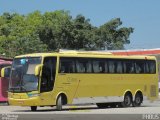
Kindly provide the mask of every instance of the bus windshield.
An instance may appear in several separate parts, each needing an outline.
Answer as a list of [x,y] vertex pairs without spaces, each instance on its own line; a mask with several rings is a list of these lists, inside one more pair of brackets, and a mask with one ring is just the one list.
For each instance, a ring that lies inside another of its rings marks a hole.
[[34,75],[34,71],[36,66],[37,65],[41,63],[41,58],[39,57],[27,57],[25,58],[15,58],[12,65],[11,74],[9,85],[9,91],[20,92],[26,92],[38,90],[38,81],[39,81],[37,76]]

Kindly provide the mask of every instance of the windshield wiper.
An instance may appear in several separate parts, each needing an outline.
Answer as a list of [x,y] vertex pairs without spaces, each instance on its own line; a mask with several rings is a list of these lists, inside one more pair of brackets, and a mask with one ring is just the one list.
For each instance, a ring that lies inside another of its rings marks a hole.
[[11,87],[10,86],[9,91],[15,92],[16,91],[20,91],[20,87]]
[[10,86],[9,91],[14,92],[32,92],[30,91],[32,90],[28,91],[27,90],[24,86],[20,86],[18,87],[11,87]]
[[28,91],[27,90],[24,86],[20,86],[22,92],[24,90],[26,92],[32,92],[30,91],[32,90]]

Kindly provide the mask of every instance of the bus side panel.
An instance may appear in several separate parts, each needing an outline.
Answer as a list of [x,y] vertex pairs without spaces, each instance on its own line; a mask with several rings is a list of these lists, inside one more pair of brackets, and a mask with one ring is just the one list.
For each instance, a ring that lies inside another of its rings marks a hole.
[[[57,76],[55,86],[54,94],[57,95],[61,93],[67,94],[66,95],[68,103],[69,104],[71,104],[73,100],[73,98],[75,98],[77,93],[78,87],[79,89],[80,81],[78,77],[76,76],[79,76],[75,74],[71,74],[59,73]],[[55,96],[55,100],[56,102],[56,98]]]
[[[154,95],[151,95],[151,86],[156,85],[155,80],[154,80],[156,76],[154,74],[152,75],[147,75],[123,74],[125,75],[115,74],[81,74],[77,75],[71,75],[66,78],[66,80],[69,80],[70,78],[70,82],[67,82],[73,85],[72,88],[69,84],[67,87],[64,87],[68,93],[70,93],[71,98],[73,98],[73,100],[84,98],[85,99],[81,99],[86,101],[78,101],[78,103],[84,103],[82,102],[89,103],[94,103],[93,98],[95,101],[104,102],[104,98],[102,101],[102,97],[108,98],[111,97],[119,97],[123,98],[124,95],[126,91],[130,91],[134,97],[136,93],[136,91],[140,90],[144,96],[145,96],[150,99],[154,99],[158,96],[156,95],[158,94],[152,93]],[[71,83],[71,79],[74,79],[72,82]],[[73,83],[74,80],[77,82]]]

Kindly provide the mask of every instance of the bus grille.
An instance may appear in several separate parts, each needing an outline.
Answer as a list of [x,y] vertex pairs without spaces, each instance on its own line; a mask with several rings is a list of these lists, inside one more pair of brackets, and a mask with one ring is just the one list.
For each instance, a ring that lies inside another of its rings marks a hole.
[[151,85],[150,92],[151,97],[156,97],[156,86],[155,85]]

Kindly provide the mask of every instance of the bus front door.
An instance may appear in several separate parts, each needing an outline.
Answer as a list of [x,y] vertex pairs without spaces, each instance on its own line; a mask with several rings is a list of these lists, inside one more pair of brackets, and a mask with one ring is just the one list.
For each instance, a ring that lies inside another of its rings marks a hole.
[[45,57],[44,60],[43,65],[44,65],[42,69],[42,75],[40,85],[40,97],[43,105],[52,105],[53,103],[54,98],[52,92],[54,88],[55,78],[56,70],[56,66],[57,58],[55,57]]

